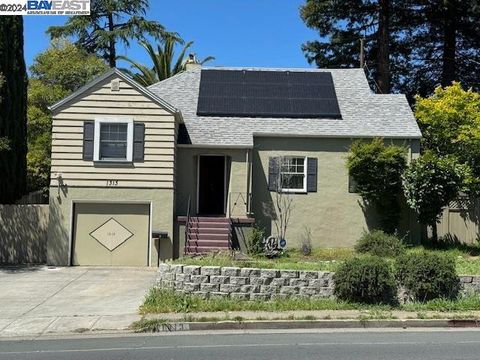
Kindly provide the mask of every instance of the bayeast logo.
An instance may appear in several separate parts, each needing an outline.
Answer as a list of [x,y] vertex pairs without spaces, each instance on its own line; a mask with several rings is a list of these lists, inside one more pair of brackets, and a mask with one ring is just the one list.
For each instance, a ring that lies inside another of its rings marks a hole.
[[26,0],[22,1],[16,0],[0,0],[0,15],[90,15],[90,0]]

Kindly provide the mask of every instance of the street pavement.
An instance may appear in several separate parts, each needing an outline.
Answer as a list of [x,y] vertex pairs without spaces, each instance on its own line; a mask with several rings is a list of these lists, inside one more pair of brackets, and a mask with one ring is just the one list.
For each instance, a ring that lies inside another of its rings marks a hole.
[[32,359],[39,360],[57,360],[61,359],[78,360],[101,359],[105,360],[134,359],[217,360],[237,359],[248,360],[257,360],[268,359],[283,360],[300,359],[371,360],[376,359],[401,360],[463,360],[480,358],[480,331],[476,330],[403,330],[321,331],[303,332],[293,331],[273,333],[269,332],[210,333],[194,334],[179,333],[166,335],[102,337],[83,337],[79,338],[20,341],[0,341],[0,360]]
[[39,267],[8,267],[0,268],[0,283],[2,287],[0,294],[0,337],[17,336],[33,336],[52,333],[82,332],[89,330],[112,330],[125,329],[134,321],[139,320],[138,307],[142,302],[148,289],[153,285],[156,273],[153,268],[131,268],[61,267],[37,266]]

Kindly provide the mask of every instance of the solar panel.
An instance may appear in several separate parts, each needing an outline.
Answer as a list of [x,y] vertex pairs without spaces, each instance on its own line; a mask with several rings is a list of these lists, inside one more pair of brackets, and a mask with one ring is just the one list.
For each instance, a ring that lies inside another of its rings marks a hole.
[[197,115],[204,116],[268,117],[317,118],[341,118],[341,115],[331,73],[327,72],[273,71],[222,70],[202,70],[197,111]]

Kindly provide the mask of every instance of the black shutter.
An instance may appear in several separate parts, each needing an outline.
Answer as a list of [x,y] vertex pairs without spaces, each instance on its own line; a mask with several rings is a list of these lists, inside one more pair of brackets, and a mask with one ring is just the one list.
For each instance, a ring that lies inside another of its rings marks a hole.
[[93,121],[85,121],[84,123],[83,138],[83,160],[88,161],[93,161],[94,151],[94,130],[95,126]]
[[144,159],[144,148],[145,128],[145,124],[143,123],[139,123],[135,122],[134,124],[133,147],[133,161],[143,161]]
[[280,163],[279,165],[280,158],[276,157],[270,157],[269,160],[268,182],[268,190],[271,191],[278,191],[279,171]]
[[318,162],[317,158],[309,158],[311,157],[307,158],[307,192],[317,192],[317,162]]

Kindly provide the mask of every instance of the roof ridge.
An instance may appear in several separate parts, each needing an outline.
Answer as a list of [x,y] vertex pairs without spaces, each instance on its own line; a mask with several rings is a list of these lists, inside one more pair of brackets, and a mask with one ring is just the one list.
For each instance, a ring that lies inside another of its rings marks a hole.
[[222,70],[233,71],[238,70],[255,71],[284,71],[307,72],[320,72],[343,71],[350,71],[357,70],[365,71],[361,68],[332,68],[334,69],[326,68],[306,68],[294,67],[290,68],[286,67],[285,68],[281,67],[257,67],[247,66],[243,67],[227,66],[219,66],[211,67],[207,66],[200,69],[205,70]]
[[188,73],[193,71],[191,70],[184,70],[180,72],[175,74],[172,76],[157,82],[146,87],[148,89],[152,88],[159,84],[164,84],[169,82],[172,80],[176,80],[180,77],[187,74]]

